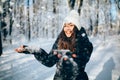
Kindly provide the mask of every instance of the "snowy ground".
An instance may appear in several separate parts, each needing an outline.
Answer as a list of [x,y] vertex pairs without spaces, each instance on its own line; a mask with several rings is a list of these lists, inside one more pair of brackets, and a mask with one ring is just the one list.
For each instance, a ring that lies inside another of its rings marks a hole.
[[[5,47],[3,55],[0,58],[0,80],[52,80],[55,72],[55,68],[57,67],[53,66],[52,68],[50,68],[44,66],[35,59],[33,55],[31,55],[19,54],[14,51],[15,48],[19,46],[19,44],[26,44],[32,46],[40,47],[44,49],[48,52],[49,52],[55,39],[41,39],[37,40],[34,40],[29,43],[24,43],[22,42],[17,45],[15,45],[15,44],[9,47]],[[105,39],[98,37],[90,38],[90,40],[93,44],[94,46],[94,50],[91,56],[91,58],[89,62],[86,66],[86,71],[88,75],[90,80],[118,80],[118,79],[120,75],[120,63],[119,65],[120,59],[120,36],[112,36]]]

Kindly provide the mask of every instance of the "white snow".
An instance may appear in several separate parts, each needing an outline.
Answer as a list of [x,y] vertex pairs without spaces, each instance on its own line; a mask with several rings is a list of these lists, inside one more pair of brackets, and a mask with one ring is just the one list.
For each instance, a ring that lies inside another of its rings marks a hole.
[[[0,76],[3,75],[5,75],[4,76],[0,78],[0,80],[3,79],[9,78],[10,79],[9,80],[28,80],[53,80],[54,75],[55,73],[56,67],[49,68],[44,66],[35,59],[33,55],[31,55],[19,54],[14,51],[15,48],[19,46],[18,45],[16,46],[13,45],[14,47],[4,49],[4,53],[0,58]],[[120,63],[119,65],[120,59],[120,54],[119,56],[120,48],[120,36],[116,36],[116,35],[114,36],[108,36],[105,41],[105,39],[98,37],[90,37],[90,41],[93,43],[94,49],[89,62],[87,63],[85,72],[86,71],[88,75],[90,80],[95,80],[96,78],[102,71],[105,67],[104,67],[106,63],[110,58],[114,58],[113,59],[115,65],[114,69],[113,69],[111,74],[112,76],[112,80],[117,80],[120,75]],[[47,51],[48,52],[50,51],[55,40],[56,39],[44,39],[40,38],[42,39],[33,40],[30,42],[24,42],[20,44],[24,44],[35,47],[40,47]],[[7,71],[5,70],[9,70],[8,73],[2,73],[3,71]],[[12,74],[8,74],[11,72],[12,72]],[[11,78],[8,77],[11,76],[13,77]],[[108,74],[104,75],[107,76],[107,75]]]

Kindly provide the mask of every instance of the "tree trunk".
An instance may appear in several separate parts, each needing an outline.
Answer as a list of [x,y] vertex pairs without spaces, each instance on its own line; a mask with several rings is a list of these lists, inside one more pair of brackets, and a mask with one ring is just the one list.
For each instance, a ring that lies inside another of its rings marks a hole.
[[99,17],[99,0],[97,0],[97,18],[95,22],[95,27],[93,33],[93,34],[95,37],[98,33],[98,29]]
[[80,0],[78,10],[79,16],[81,13],[81,8],[83,4],[83,0]]
[[57,0],[53,0],[53,13],[56,13],[56,4],[55,1]]
[[[12,40],[11,36],[12,30],[12,26],[14,21],[12,19],[12,15],[10,15],[10,24],[9,28],[10,26],[9,30],[10,42],[12,45]],[[12,14],[12,13],[11,12],[11,14]]]
[[2,41],[1,30],[1,19],[0,21],[0,57],[2,54]]
[[71,10],[74,9],[75,3],[76,0],[68,0],[68,4]]
[[29,8],[29,0],[27,2],[27,14],[28,20],[27,18],[28,28],[28,39],[30,42],[31,36],[31,32],[30,21]]

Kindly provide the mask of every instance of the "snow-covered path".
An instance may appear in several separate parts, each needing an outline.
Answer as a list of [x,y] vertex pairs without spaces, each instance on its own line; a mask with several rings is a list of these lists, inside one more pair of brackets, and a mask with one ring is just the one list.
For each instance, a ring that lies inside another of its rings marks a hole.
[[90,40],[92,41],[94,46],[94,50],[93,52],[90,60],[86,67],[86,70],[89,76],[90,80],[117,80],[119,78],[120,74],[120,63],[119,65],[120,59],[120,54],[119,56],[120,52],[120,40],[119,36],[113,36],[109,37],[105,40],[102,39],[97,37],[98,38],[94,38]]
[[[90,40],[93,44],[94,46],[94,50],[91,56],[91,58],[89,62],[86,66],[86,71],[88,75],[90,80],[118,80],[118,79],[120,75],[120,63],[119,65],[120,59],[120,40],[119,36],[111,36],[113,37],[108,37],[107,39],[103,41],[104,40],[98,37],[90,38]],[[46,67],[44,66],[35,59],[33,55],[31,55],[19,54],[14,51],[15,48],[19,46],[14,45],[5,49],[3,54],[0,58],[0,80],[52,80],[55,72],[55,66],[54,66],[51,68]],[[25,44],[29,44],[30,46],[34,46],[43,48],[44,49],[48,52],[49,52],[51,48],[53,43],[54,43],[54,39],[39,39],[41,40],[32,41],[29,43],[22,43]],[[22,44],[21,42],[20,44]]]

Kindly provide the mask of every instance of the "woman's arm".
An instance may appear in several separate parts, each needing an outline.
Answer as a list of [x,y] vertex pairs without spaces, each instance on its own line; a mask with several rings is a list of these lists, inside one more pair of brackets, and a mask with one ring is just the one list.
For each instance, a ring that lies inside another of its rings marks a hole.
[[[85,52],[89,53],[90,56],[93,50],[93,46],[91,42],[90,42],[86,32],[84,28],[82,28],[81,34],[82,32],[81,36],[82,35],[81,41],[83,44],[83,45]],[[84,36],[84,34],[85,34],[85,35]]]
[[49,54],[44,50],[41,48],[40,47],[39,52],[35,53],[34,54],[35,58],[39,61],[44,65],[48,67],[52,67],[55,63],[56,65],[57,60],[58,62],[58,58],[55,54],[54,56],[53,52],[56,48],[57,50],[57,42],[55,42],[52,48],[52,49]]
[[52,49],[49,54],[44,50],[42,48],[38,49],[37,48],[29,47],[25,45],[21,46],[15,50],[17,51],[15,52],[29,54],[33,54],[38,61],[39,61],[44,65],[48,67],[52,67],[55,63],[56,65],[57,60],[58,62],[58,57],[57,56],[53,54],[53,50],[56,49],[57,49],[57,45],[58,39],[57,39],[54,44],[52,48]]
[[91,54],[93,50],[93,46],[91,42],[89,40],[86,32],[84,28],[82,27],[80,31],[79,30],[78,39],[78,44],[81,55],[80,53],[80,59],[83,59],[81,60],[86,62],[85,63],[89,61]]

